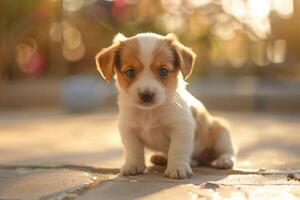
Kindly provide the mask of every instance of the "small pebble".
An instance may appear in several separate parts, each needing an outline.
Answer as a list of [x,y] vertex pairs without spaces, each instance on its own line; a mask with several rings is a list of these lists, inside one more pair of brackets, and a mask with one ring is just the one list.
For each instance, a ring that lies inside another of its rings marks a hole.
[[300,181],[300,175],[292,173],[289,173],[287,176],[287,180],[290,181],[288,180],[293,180]]
[[221,185],[219,185],[215,183],[208,182],[206,183],[203,185],[202,184],[202,188],[209,189],[214,189],[214,190],[221,187],[219,186]]

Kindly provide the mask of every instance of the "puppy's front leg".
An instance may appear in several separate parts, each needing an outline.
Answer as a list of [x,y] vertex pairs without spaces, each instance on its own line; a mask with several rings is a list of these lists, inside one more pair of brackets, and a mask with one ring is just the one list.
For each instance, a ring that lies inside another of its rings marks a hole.
[[124,146],[125,154],[125,162],[121,170],[121,174],[124,175],[135,175],[144,173],[146,166],[145,167],[144,151],[144,147],[138,136],[137,132],[131,129],[121,127],[120,130],[122,142]]
[[170,134],[170,140],[171,138],[168,154],[168,161],[167,168],[165,172],[165,176],[176,179],[182,179],[187,177],[191,177],[193,173],[191,168],[190,165],[190,161],[193,150],[194,136],[194,131],[193,126],[187,127],[185,124],[184,129],[182,125],[176,129],[171,133]]

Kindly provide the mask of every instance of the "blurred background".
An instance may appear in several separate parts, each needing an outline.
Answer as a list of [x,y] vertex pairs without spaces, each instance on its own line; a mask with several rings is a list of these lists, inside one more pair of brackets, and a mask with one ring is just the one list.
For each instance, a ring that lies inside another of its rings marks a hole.
[[119,32],[123,33],[127,36],[131,36],[141,32],[153,32],[164,34],[171,32],[176,33],[182,42],[193,49],[197,54],[197,62],[190,80],[190,90],[197,96],[211,109],[275,111],[300,111],[300,0],[294,0],[22,0],[0,0],[0,110],[42,107],[59,107],[73,112],[107,108],[99,105],[114,105],[116,92],[112,84],[106,84],[98,74],[94,61],[95,54],[104,47],[109,46],[114,35]]
[[[300,168],[300,0],[0,0],[0,199],[21,199],[22,194],[41,193],[41,199],[55,199],[56,197],[42,191],[58,189],[55,193],[58,199],[75,198],[73,190],[81,194],[89,188],[93,188],[104,178],[113,178],[108,169],[113,169],[118,172],[122,162],[122,147],[117,126],[117,94],[113,81],[106,83],[97,71],[94,57],[101,49],[110,45],[115,34],[120,32],[129,37],[141,32],[155,32],[160,34],[175,33],[185,45],[192,48],[197,53],[197,59],[192,76],[189,80],[188,90],[202,101],[211,113],[223,117],[232,124],[232,136],[239,150],[234,172],[224,172],[196,171],[197,184],[177,183],[173,187],[188,193],[187,198],[205,197],[199,189],[207,188],[210,196],[229,198],[229,191],[232,197],[259,198],[274,196],[284,199],[296,199],[300,195],[299,183],[290,176],[298,177]],[[155,198],[158,192],[176,194],[166,181],[147,179],[145,183],[157,184],[153,188],[149,185],[139,192],[134,192],[137,198]],[[92,184],[87,187],[85,183],[81,186],[65,189],[70,181],[74,185],[82,175],[71,175],[63,169],[91,171]],[[124,195],[122,187],[114,184],[107,187],[100,184],[102,188],[101,192],[120,189],[119,194]],[[37,199],[37,197],[24,196],[28,199]],[[209,184],[218,189],[212,191]],[[67,196],[58,192],[63,189]],[[52,173],[60,169],[64,172]],[[140,182],[133,179],[129,182]],[[150,152],[146,151],[147,158]]]

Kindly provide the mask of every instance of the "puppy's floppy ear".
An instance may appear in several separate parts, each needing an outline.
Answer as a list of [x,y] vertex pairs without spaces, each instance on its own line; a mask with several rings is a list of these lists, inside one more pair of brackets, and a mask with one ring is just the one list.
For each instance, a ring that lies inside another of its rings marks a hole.
[[121,33],[117,33],[119,34],[116,34],[113,40],[113,43],[119,43],[124,41],[128,38],[126,37]]
[[109,81],[113,78],[114,72],[114,66],[115,68],[117,58],[116,57],[118,53],[119,48],[121,43],[122,42],[126,40],[126,37],[120,33],[119,33],[114,37],[113,42],[114,43],[110,46],[101,50],[96,56],[95,58],[97,67],[97,69],[105,80],[108,81]]
[[108,81],[109,81],[113,78],[114,72],[115,60],[115,56],[119,46],[119,44],[112,44],[110,47],[102,49],[96,56],[95,58],[97,67],[97,69],[105,80]]
[[188,79],[192,72],[195,62],[196,58],[196,54],[189,48],[184,46],[183,44],[179,42],[177,37],[175,34],[171,33],[166,36],[167,41],[168,40],[169,40],[171,45],[175,51],[175,52],[177,55],[178,63],[183,76],[185,80]]
[[165,37],[170,40],[173,41],[178,41],[178,39],[177,35],[173,33],[170,33],[165,36]]

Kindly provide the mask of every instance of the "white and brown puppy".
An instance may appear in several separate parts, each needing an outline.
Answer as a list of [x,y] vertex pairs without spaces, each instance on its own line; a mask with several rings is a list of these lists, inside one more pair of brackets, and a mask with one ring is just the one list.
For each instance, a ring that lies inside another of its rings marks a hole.
[[144,146],[161,153],[152,157],[151,161],[156,164],[167,164],[165,175],[171,178],[184,178],[192,175],[191,163],[207,162],[218,168],[232,168],[234,163],[234,151],[228,128],[223,121],[209,114],[205,107],[186,90],[184,80],[190,76],[195,62],[195,53],[179,42],[174,34],[164,36],[153,33],[141,33],[129,38],[127,38],[121,34],[116,35],[111,46],[102,50],[96,57],[97,68],[106,81],[116,78],[116,83],[119,93],[119,129],[125,150],[125,163],[121,170],[122,175],[132,175],[144,173],[145,169]]

